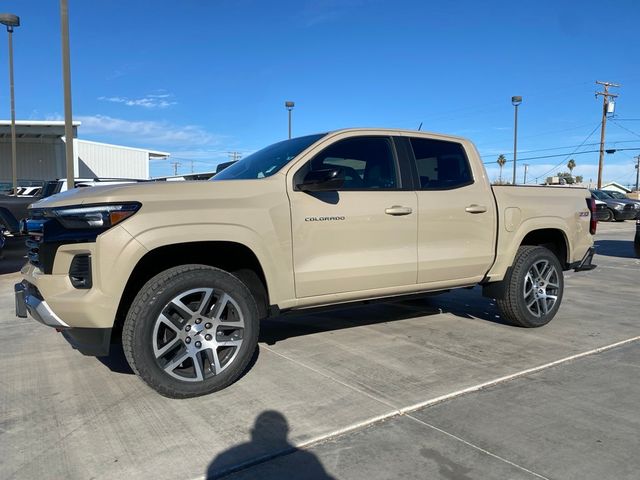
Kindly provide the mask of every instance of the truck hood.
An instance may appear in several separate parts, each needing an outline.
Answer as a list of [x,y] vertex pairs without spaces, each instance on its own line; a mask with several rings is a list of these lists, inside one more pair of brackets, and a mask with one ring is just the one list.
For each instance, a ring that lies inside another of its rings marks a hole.
[[622,206],[626,205],[626,202],[620,200],[614,199],[607,199],[603,201],[610,206]]
[[188,181],[165,181],[99,186],[76,188],[43,199],[30,205],[30,208],[49,208],[76,205],[98,204],[124,202],[139,202],[143,205],[149,202],[165,202],[169,201],[182,202],[201,202],[218,198],[232,198],[257,196],[266,191],[271,191],[275,181],[283,181],[283,177],[274,174],[274,176],[255,180]]

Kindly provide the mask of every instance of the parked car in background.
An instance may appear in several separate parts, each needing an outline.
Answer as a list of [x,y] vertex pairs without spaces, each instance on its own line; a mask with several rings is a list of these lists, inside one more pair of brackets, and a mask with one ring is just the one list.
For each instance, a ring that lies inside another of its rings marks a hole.
[[[0,227],[4,224],[6,231],[12,234],[18,234],[20,230],[19,224],[21,219],[27,217],[27,210],[29,205],[41,199],[67,190],[67,179],[58,179],[45,182],[40,191],[38,195],[34,196],[30,196],[20,195],[20,190],[25,187],[18,188],[18,195],[0,195]],[[87,178],[75,179],[75,187],[79,188],[100,185],[112,185],[138,182],[141,180],[123,179]]]
[[220,172],[237,162],[236,160],[232,161],[223,162],[217,165],[215,173],[216,174],[220,173]]
[[18,189],[18,196],[25,197],[33,197],[38,196],[41,194],[42,188],[41,186],[30,186],[26,187],[22,187]]
[[594,199],[596,207],[596,217],[598,221],[609,221],[613,214],[609,211],[606,203],[600,200],[596,200]]
[[635,219],[640,211],[640,204],[637,204],[627,199],[618,199],[614,198],[606,192],[602,190],[591,190],[592,198],[605,202],[607,206],[608,213],[607,218],[603,219],[603,221],[612,221],[610,220],[621,221]]
[[635,204],[638,205],[638,213],[636,217],[636,218],[640,218],[640,200],[632,199],[627,197],[627,196],[620,192],[612,190],[602,190],[605,192],[615,199],[622,200],[626,200]]
[[636,231],[634,240],[634,244],[637,256],[640,257],[640,219],[636,219]]

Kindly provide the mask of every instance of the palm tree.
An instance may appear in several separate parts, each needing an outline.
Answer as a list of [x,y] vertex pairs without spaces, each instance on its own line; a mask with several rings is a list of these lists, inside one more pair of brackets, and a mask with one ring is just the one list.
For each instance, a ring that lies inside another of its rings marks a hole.
[[501,153],[498,157],[497,162],[500,168],[500,172],[499,177],[500,183],[502,183],[502,171],[503,167],[506,163],[506,159],[504,155],[502,154]]
[[569,169],[570,173],[571,177],[572,176],[572,172],[575,167],[576,167],[576,162],[573,160],[575,159],[570,159],[567,164],[567,168]]

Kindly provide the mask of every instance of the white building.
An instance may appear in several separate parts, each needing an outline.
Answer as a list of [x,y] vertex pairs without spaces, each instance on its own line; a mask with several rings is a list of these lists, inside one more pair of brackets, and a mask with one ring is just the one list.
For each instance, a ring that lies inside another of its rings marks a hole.
[[[19,180],[48,180],[66,177],[64,121],[16,121],[17,176]],[[142,179],[149,179],[149,160],[154,159],[165,159],[169,157],[169,153],[90,141],[74,138],[74,173],[77,178],[93,178],[98,177]],[[0,119],[0,182],[10,182],[12,177],[11,158],[11,134],[10,121]],[[74,137],[77,137],[77,132],[80,122],[73,122]]]
[[626,195],[632,192],[631,191],[631,190],[616,182],[608,182],[602,186],[603,191],[604,190],[612,190]]

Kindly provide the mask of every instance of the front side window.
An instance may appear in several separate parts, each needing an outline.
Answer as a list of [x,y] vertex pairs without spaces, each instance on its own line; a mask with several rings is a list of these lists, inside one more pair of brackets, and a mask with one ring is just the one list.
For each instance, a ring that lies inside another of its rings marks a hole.
[[411,138],[410,140],[416,161],[416,165],[419,177],[420,190],[433,190],[458,188],[473,183],[473,178],[468,160],[462,145],[458,143],[446,141],[422,138]]
[[258,179],[268,177],[276,173],[283,167],[311,145],[327,134],[322,134],[310,135],[283,141],[273,144],[246,157],[229,166],[210,179],[214,181],[233,179]]
[[355,137],[336,142],[314,157],[298,174],[302,176],[310,170],[317,170],[338,168],[344,176],[345,180],[340,190],[381,190],[399,188],[397,170],[390,139],[386,137]]

